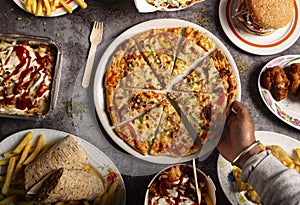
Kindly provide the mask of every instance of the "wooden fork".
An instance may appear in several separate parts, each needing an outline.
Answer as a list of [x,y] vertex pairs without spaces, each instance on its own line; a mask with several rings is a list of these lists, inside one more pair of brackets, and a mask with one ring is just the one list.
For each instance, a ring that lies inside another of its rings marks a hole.
[[82,83],[82,87],[87,88],[89,85],[91,75],[94,61],[96,50],[97,46],[101,43],[103,34],[103,22],[101,22],[95,21],[90,36],[90,40],[91,44],[90,48],[86,65],[83,77]]

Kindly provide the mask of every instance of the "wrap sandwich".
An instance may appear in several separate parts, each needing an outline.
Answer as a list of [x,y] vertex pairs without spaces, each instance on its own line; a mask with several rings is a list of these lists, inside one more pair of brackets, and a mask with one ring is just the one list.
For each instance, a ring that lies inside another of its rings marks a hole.
[[82,170],[87,167],[89,163],[87,154],[84,148],[82,147],[74,136],[69,135],[56,143],[40,156],[30,164],[26,166],[24,171],[25,183],[25,190],[27,193],[29,189],[52,171],[56,170],[60,168],[63,168],[71,170]]
[[97,176],[85,171],[77,170],[69,170],[64,168],[60,168],[51,172],[43,179],[31,188],[31,190],[27,193],[26,197],[31,200],[43,203],[51,203],[68,201],[85,200],[89,201],[94,199],[98,196],[101,196],[105,191],[105,187],[101,179]]

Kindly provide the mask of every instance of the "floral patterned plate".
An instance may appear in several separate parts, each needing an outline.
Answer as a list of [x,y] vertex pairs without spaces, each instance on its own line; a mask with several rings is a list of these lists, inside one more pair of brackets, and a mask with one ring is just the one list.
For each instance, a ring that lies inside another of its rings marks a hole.
[[[228,161],[220,154],[218,158],[217,165],[217,175],[223,191],[227,198],[231,203],[233,205],[257,205],[257,204],[247,199],[244,192],[239,192],[235,191],[235,179],[231,171],[237,167],[230,165],[232,164]],[[267,131],[255,131],[255,135],[257,139],[261,141],[265,146],[274,145],[279,145],[286,151],[287,155],[296,158],[295,154],[294,149],[300,147],[300,141],[283,134]]]
[[264,102],[271,112],[277,117],[286,123],[300,130],[300,98],[297,98],[290,95],[286,98],[280,101],[276,101],[272,96],[269,90],[268,90],[261,86],[261,76],[262,74],[267,68],[272,67],[277,65],[283,68],[285,68],[291,64],[294,63],[300,63],[300,55],[286,55],[274,59],[269,62],[264,66],[259,75],[258,82],[258,84],[259,92]]

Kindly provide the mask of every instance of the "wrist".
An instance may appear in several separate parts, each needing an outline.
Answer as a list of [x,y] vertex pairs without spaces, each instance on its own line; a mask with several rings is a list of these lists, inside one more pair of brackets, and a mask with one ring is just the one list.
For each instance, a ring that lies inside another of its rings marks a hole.
[[257,140],[243,149],[240,154],[238,154],[236,158],[232,161],[232,164],[237,166],[241,168],[248,159],[255,154],[256,154],[262,151],[259,146],[260,141]]
[[246,155],[244,155],[237,160],[235,160],[237,161],[233,164],[240,168],[242,169],[242,168],[247,161],[248,159],[257,154],[263,151],[259,145],[260,144],[256,144],[254,147],[247,152],[244,154]]

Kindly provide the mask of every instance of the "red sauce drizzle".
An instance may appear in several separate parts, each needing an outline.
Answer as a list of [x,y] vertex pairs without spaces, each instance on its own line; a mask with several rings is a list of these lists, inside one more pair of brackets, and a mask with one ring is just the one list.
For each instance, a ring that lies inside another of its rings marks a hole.
[[[159,178],[160,182],[159,186],[160,192],[162,196],[169,196],[165,199],[169,204],[176,205],[180,204],[180,203],[184,202],[186,196],[187,197],[191,198],[191,199],[196,202],[192,205],[197,205],[196,200],[196,193],[194,187],[193,189],[192,185],[196,184],[191,176],[192,173],[188,170],[183,170],[182,174],[178,180],[178,183],[170,180],[166,175],[164,175]],[[177,193],[177,197],[171,197],[169,194],[168,189],[174,189],[174,187]],[[184,178],[188,178],[188,180],[184,182],[183,181]],[[175,202],[176,203],[172,203],[171,198],[173,198]]]
[[[2,93],[3,99],[0,100],[0,103],[6,105],[15,105],[17,109],[23,110],[27,109],[29,110],[35,107],[37,103],[34,99],[43,96],[43,94],[49,90],[49,88],[45,86],[45,80],[47,75],[44,75],[42,82],[37,86],[35,93],[30,93],[30,87],[36,82],[37,78],[39,72],[44,72],[45,66],[49,65],[50,61],[50,56],[46,55],[42,58],[39,53],[35,52],[36,59],[34,60],[41,66],[31,66],[32,57],[30,56],[30,52],[23,46],[15,46],[13,50],[18,58],[19,63],[11,73],[6,75],[3,80],[1,84],[6,86]],[[15,81],[10,79],[19,73],[19,78]],[[8,57],[5,62],[4,67],[9,63],[10,57]],[[26,82],[24,82],[25,78],[30,74],[30,79]],[[21,93],[23,89],[24,93]],[[24,69],[21,71],[22,67]],[[17,97],[15,96],[20,95]]]

